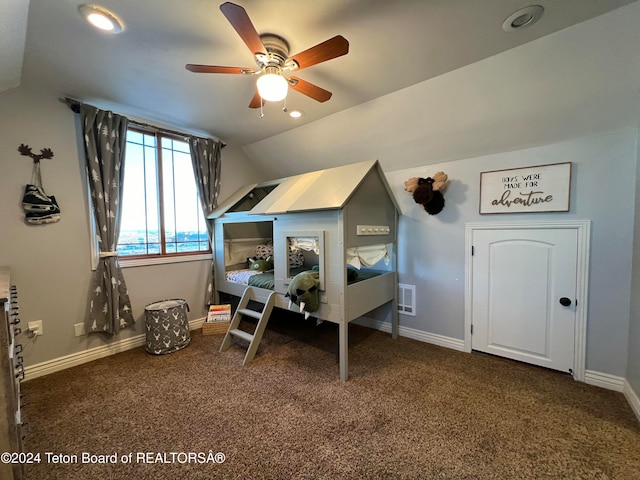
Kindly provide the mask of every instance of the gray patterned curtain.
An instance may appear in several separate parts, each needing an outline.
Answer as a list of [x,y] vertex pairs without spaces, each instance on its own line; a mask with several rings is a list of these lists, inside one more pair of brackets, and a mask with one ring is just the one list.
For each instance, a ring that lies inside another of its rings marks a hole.
[[120,214],[119,201],[122,195],[122,182],[124,174],[123,164],[128,121],[126,117],[83,104],[80,110],[84,140],[86,165],[100,253],[98,265],[92,276],[89,315],[86,321],[86,332],[91,333],[107,333],[115,335],[123,328],[135,324],[124,278],[118,263],[116,248],[120,225]]
[[[217,206],[217,202],[220,186],[221,153],[222,143],[212,139],[208,139],[192,136],[189,143],[192,162],[200,197],[202,209],[205,217],[211,213]],[[214,286],[215,274],[215,263],[212,258],[211,266],[208,273],[205,296],[205,307],[215,303],[215,290]],[[207,226],[210,240],[213,246],[213,220],[207,220]]]

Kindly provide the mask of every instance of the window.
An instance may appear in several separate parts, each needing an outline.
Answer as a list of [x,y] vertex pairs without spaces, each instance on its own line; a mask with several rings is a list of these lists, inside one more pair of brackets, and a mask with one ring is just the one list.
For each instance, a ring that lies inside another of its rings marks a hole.
[[211,252],[206,223],[201,207],[190,155],[188,143],[178,137],[162,133],[128,129],[124,167],[123,192],[121,210],[121,226],[117,249],[120,257],[158,257]]
[[250,210],[256,206],[261,201],[272,191],[279,185],[276,183],[268,185],[258,186],[254,188],[228,210],[228,212],[245,212]]
[[324,262],[324,231],[283,231],[282,233],[284,240],[282,243],[286,248],[286,252],[282,252],[284,258],[287,258],[285,276],[287,285],[293,277],[302,271],[307,270],[317,270],[319,273],[320,290],[325,291]]

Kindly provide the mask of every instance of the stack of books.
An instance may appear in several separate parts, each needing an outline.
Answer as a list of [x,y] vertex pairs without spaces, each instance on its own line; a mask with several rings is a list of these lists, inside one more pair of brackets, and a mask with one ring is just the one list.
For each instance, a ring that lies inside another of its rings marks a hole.
[[229,327],[231,319],[231,304],[225,304],[223,305],[210,305],[206,321],[203,323],[202,328],[203,335],[223,334],[226,333]]

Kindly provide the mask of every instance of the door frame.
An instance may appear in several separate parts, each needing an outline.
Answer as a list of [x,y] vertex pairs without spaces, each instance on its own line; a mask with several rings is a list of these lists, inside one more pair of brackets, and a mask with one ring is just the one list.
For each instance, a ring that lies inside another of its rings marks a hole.
[[586,343],[588,308],[588,292],[590,241],[590,220],[575,220],[569,221],[518,222],[500,223],[465,223],[465,308],[464,331],[464,352],[472,353],[472,343],[471,329],[472,321],[473,270],[472,253],[472,240],[474,231],[481,230],[511,230],[544,229],[572,229],[577,231],[577,257],[576,267],[577,271],[576,294],[578,301],[576,308],[576,319],[574,331],[574,359],[573,378],[578,381],[585,382]]

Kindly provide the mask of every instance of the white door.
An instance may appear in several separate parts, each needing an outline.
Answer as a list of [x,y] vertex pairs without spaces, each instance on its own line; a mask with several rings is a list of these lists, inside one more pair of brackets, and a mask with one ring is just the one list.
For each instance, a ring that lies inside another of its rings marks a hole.
[[576,229],[549,228],[505,229],[474,230],[472,236],[473,253],[472,264],[472,349],[566,372],[573,373],[576,308],[578,233]]

